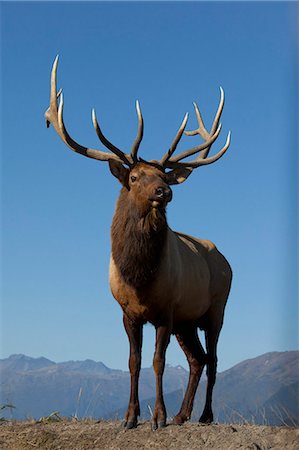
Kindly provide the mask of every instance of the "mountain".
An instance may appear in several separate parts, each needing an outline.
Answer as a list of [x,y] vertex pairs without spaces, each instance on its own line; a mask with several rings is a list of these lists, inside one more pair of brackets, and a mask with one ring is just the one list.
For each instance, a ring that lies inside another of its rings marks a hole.
[[[128,402],[130,377],[128,372],[109,368],[102,363],[90,360],[56,363],[44,358],[33,358],[23,355],[13,355],[6,359],[0,360],[1,382],[0,402],[12,404],[17,408],[5,413],[12,414],[14,418],[22,419],[28,417],[38,418],[57,411],[66,416],[116,418],[122,417]],[[299,350],[288,352],[274,352],[241,362],[227,371],[218,374],[214,395],[214,415],[216,421],[224,423],[253,422],[258,424],[289,425],[299,424],[298,398],[298,382]],[[166,365],[164,380],[165,401],[169,417],[173,416],[179,409],[188,379],[188,372],[181,366],[173,367]],[[150,418],[149,404],[153,410],[155,391],[155,380],[152,368],[141,370],[140,383],[141,417]],[[197,420],[203,408],[206,380],[203,375],[194,404],[192,419]]]
[[[102,362],[96,362],[91,360],[56,363],[43,358],[33,358],[23,355],[13,355],[6,359],[0,360],[1,383],[0,404],[12,404],[17,407],[13,410],[13,417],[19,419],[46,416],[50,413],[58,410],[63,416],[94,417],[108,417],[111,412],[123,407],[128,402],[130,378],[129,372],[107,368]],[[187,384],[188,372],[180,366],[176,367],[166,366],[164,382],[164,387],[166,394],[178,389]],[[155,377],[152,369],[148,368],[141,371],[140,380],[140,400],[155,396]]]
[[11,370],[12,371],[29,371],[47,367],[53,365],[55,363],[43,357],[36,358],[32,358],[22,354],[14,354],[6,359],[0,360],[0,364],[1,371]]

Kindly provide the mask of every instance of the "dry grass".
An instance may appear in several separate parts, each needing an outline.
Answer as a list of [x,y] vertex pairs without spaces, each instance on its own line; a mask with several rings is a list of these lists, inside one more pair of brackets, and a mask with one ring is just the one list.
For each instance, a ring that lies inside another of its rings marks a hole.
[[213,425],[207,426],[191,423],[186,424],[181,427],[170,425],[163,429],[153,432],[149,422],[141,423],[136,429],[127,431],[121,427],[121,422],[111,421],[102,421],[98,422],[90,420],[78,421],[61,420],[57,421],[50,420],[37,422],[33,421],[22,422],[8,421],[0,424],[0,449],[5,450],[25,450],[29,449],[58,450],[89,450],[93,449],[104,450],[153,450],[157,449],[190,450],[210,449],[221,450],[250,449],[254,450],[279,449],[287,449],[294,450],[298,448],[299,429],[286,427],[273,427],[249,425]]

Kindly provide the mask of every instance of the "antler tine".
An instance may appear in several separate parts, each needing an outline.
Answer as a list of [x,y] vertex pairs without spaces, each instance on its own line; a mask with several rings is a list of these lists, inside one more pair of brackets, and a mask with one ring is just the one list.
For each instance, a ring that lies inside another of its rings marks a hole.
[[210,134],[214,133],[217,127],[223,110],[225,98],[223,89],[220,85],[219,90],[220,88],[220,100],[217,112],[216,113],[213,124],[211,130]]
[[222,157],[229,147],[230,143],[231,132],[229,130],[226,142],[223,148],[216,154],[208,158],[199,157],[192,161],[187,162],[168,161],[167,167],[172,169],[180,167],[184,167],[191,168],[193,169],[203,165],[207,165],[213,163]]
[[67,131],[63,119],[63,108],[64,104],[63,99],[63,94],[61,93],[60,97],[60,101],[58,109],[58,126],[59,130],[57,132],[63,141],[74,151],[88,157],[99,160],[106,161],[113,159],[118,161],[123,162],[123,159],[118,158],[116,155],[98,150],[86,147],[81,145],[74,141]]
[[159,162],[159,164],[163,167],[166,165],[168,160],[169,160],[176,149],[177,146],[184,132],[188,119],[188,113],[186,113],[183,120],[181,125],[169,149]]
[[182,160],[183,159],[193,155],[199,152],[203,152],[207,147],[211,147],[211,146],[217,138],[219,136],[221,129],[221,123],[214,134],[214,135],[211,136],[208,141],[200,145],[183,152],[178,155],[171,158],[171,162],[177,162]]
[[51,123],[56,130],[56,126],[58,126],[57,117],[58,104],[57,100],[61,94],[63,89],[59,89],[59,91],[57,94],[56,81],[56,75],[59,55],[57,55],[54,61],[51,73],[50,92],[50,104],[48,109],[47,109],[45,113],[46,125],[48,129]]
[[205,139],[208,139],[209,135],[209,134],[205,128],[204,123],[197,105],[196,102],[193,102],[199,126],[198,128],[192,131],[185,131],[184,134],[189,136],[193,136],[198,134]]
[[171,153],[169,157],[168,156],[169,152],[170,154],[170,149],[169,151],[163,158],[160,162],[163,166],[164,167],[170,167],[169,163],[177,162],[183,159],[193,155],[199,152],[201,152],[207,148],[210,148],[211,146],[218,136],[221,130],[221,125],[220,125],[215,133],[211,136],[209,134],[209,139],[205,142],[197,146],[183,152],[172,158],[170,157],[174,150]]
[[[210,133],[210,135],[213,134],[218,126],[222,112],[223,110],[225,97],[224,96],[224,91],[220,85],[220,95],[221,93],[219,105],[214,119],[212,127]],[[200,158],[206,158],[208,155],[211,147],[210,145],[200,156]]]
[[[202,119],[201,114],[196,103],[197,102],[193,102],[198,122],[199,126],[196,130],[192,131],[186,131],[185,134],[189,136],[193,136],[199,134],[203,139],[207,140],[214,134],[217,129],[223,109],[224,105],[224,91],[220,85],[220,100],[218,108],[213,122],[212,127],[210,132],[207,131],[205,127]],[[200,158],[205,158],[208,156],[211,146],[211,145],[204,150],[200,156]]]
[[130,166],[132,163],[130,156],[126,154],[112,144],[103,134],[97,121],[95,109],[92,109],[92,119],[94,127],[96,131],[97,135],[102,143],[110,150],[115,154],[126,164]]
[[[55,130],[64,143],[75,152],[94,159],[105,161],[111,160],[111,159],[128,164],[128,161],[123,158],[120,154],[118,155],[86,147],[79,144],[73,140],[67,131],[63,119],[63,107],[64,103],[63,99],[62,88],[57,92],[57,77],[58,55],[57,55],[53,64],[51,75],[50,100],[50,105],[45,114],[46,124],[48,128],[52,124]],[[59,105],[58,104],[58,99],[60,100]]]
[[198,128],[192,131],[185,131],[185,134],[189,136],[193,136],[197,134],[201,135],[204,139],[208,139],[216,130],[218,126],[221,115],[223,110],[224,104],[224,92],[221,86],[220,87],[220,91],[221,95],[219,104],[213,123],[212,127],[210,132],[207,131],[205,127],[202,119],[201,114],[196,103],[197,102],[193,102],[199,126]]
[[138,99],[136,102],[136,107],[138,118],[138,128],[137,135],[134,142],[132,146],[131,153],[132,160],[137,163],[137,154],[141,141],[142,141],[144,128],[143,118]]
[[[199,135],[206,141],[202,144],[183,152],[178,155],[168,159],[165,164],[165,167],[171,168],[180,167],[184,167],[195,168],[204,165],[210,164],[218,160],[225,153],[229,146],[231,133],[229,131],[227,140],[224,146],[218,153],[211,157],[207,158],[209,152],[212,145],[220,134],[221,128],[221,124],[219,124],[224,105],[224,92],[221,86],[220,91],[221,95],[219,104],[212,126],[210,133],[205,129],[204,123],[196,103],[194,101],[194,106],[198,122],[198,128],[192,131],[185,131],[185,134],[190,136]],[[181,162],[181,160],[186,158],[195,154],[196,153],[201,153],[194,160],[186,162]]]

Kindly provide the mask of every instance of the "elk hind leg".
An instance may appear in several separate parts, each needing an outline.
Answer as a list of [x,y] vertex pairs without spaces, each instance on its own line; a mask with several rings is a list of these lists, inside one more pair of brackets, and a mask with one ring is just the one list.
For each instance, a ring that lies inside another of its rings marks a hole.
[[206,355],[198,337],[196,325],[185,324],[176,335],[177,340],[185,354],[189,365],[189,380],[183,401],[180,410],[173,420],[173,423],[179,425],[190,419],[193,407],[194,398],[203,369],[206,362]]
[[199,420],[199,422],[208,424],[213,422],[214,418],[212,408],[212,403],[213,389],[216,381],[217,365],[217,344],[222,324],[222,320],[218,327],[214,322],[213,326],[208,325],[205,331],[205,335],[207,354],[207,381],[206,396],[206,400],[203,412]]

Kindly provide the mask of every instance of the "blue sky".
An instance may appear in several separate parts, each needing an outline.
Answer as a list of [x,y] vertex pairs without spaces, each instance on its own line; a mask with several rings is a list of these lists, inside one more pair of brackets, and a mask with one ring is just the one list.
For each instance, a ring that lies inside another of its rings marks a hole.
[[[214,151],[224,143],[228,130],[232,130],[232,144],[226,155],[214,165],[198,168],[185,183],[174,187],[174,199],[168,209],[168,222],[173,229],[213,240],[233,266],[234,278],[219,346],[219,369],[223,370],[240,361],[270,351],[290,350],[297,348],[297,197],[297,113],[298,3],[233,2],[145,3],[1,2],[1,15],[2,209],[2,335],[1,358],[17,352],[36,357],[42,355],[56,361],[92,358],[115,368],[127,369],[128,349],[127,339],[123,330],[121,310],[110,294],[108,282],[108,268],[110,245],[110,225],[120,185],[110,174],[107,164],[76,155],[63,144],[52,129],[46,129],[43,114],[48,105],[50,68],[55,57],[59,52],[58,85],[64,88],[65,110],[64,118],[71,135],[82,144],[102,149],[91,124],[91,108],[95,107],[104,132],[113,143],[125,150],[129,149],[135,137],[137,124],[134,100],[139,99],[145,122],[145,132],[139,155],[149,159],[159,158],[167,149],[186,111],[190,113],[188,130],[196,125],[192,103],[197,100],[206,123],[210,125],[219,100],[219,85],[224,86],[226,102],[222,117],[223,129]],[[151,366],[154,345],[154,329],[146,325],[142,366]],[[184,356],[173,338],[167,354],[167,363],[186,365]],[[181,151],[198,143],[198,138],[184,137],[180,145]]]

